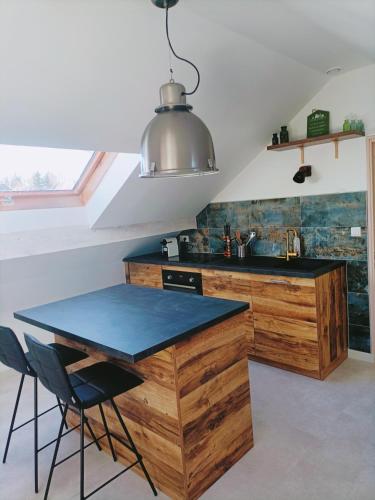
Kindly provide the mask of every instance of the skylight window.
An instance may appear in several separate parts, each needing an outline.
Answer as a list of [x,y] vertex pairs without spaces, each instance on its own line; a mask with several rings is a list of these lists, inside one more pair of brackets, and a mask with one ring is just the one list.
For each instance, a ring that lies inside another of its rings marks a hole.
[[89,151],[35,147],[7,145],[0,145],[0,192],[44,192],[73,191],[79,182],[94,155],[94,151]]

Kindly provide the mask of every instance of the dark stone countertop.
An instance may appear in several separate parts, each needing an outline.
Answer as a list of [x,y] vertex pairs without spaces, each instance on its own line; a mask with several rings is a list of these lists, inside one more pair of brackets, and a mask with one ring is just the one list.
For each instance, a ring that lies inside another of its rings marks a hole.
[[133,363],[145,358],[207,328],[248,309],[248,303],[238,301],[226,300],[132,285],[120,285],[13,313],[15,318],[66,338],[94,347],[111,356],[124,359],[129,362]]
[[301,258],[293,258],[289,261],[275,257],[256,256],[240,259],[233,257],[229,259],[220,254],[196,254],[192,253],[182,257],[176,257],[169,259],[162,256],[160,252],[132,257],[123,258],[124,262],[132,262],[150,264],[155,264],[173,266],[208,268],[226,271],[247,272],[249,273],[275,275],[306,278],[315,278],[341,266],[347,263],[342,260],[315,259]]

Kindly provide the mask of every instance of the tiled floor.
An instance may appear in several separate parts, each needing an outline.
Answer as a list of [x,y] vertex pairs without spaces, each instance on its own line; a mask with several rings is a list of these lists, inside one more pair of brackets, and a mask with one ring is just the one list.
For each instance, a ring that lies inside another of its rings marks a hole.
[[[324,382],[317,381],[252,362],[250,366],[255,440],[255,447],[202,496],[206,500],[372,500],[375,496],[375,365],[349,359]],[[43,453],[40,460],[41,492],[37,496],[33,494],[32,471],[32,430],[25,428],[14,435],[7,465],[0,465],[0,500],[24,500],[42,498],[51,451]],[[140,500],[153,498],[146,482],[130,471],[92,498],[99,500]],[[69,500],[78,498],[78,458],[74,458],[56,470],[49,499]],[[87,491],[119,469],[108,457],[91,447],[87,452]],[[3,445],[18,378],[12,372],[0,373],[0,438]],[[57,424],[57,413],[44,417],[40,439],[45,440],[55,435]],[[31,414],[32,388],[28,381],[22,405],[22,418]],[[70,435],[64,442],[62,452],[75,449],[78,443],[78,435]],[[48,392],[41,392],[41,408],[52,400]],[[167,497],[160,493],[159,499]]]

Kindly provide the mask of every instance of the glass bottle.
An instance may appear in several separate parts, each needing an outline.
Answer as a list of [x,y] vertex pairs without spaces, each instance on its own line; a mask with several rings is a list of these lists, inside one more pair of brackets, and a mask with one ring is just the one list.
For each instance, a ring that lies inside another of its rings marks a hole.
[[350,123],[349,119],[345,119],[344,123],[343,124],[343,129],[344,133],[346,131],[350,131],[351,129]]
[[280,143],[288,143],[289,141],[289,134],[287,128],[287,126],[281,126],[280,137]]

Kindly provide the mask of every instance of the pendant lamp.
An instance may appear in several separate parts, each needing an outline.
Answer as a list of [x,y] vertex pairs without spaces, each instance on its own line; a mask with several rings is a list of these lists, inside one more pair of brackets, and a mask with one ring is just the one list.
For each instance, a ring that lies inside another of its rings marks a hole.
[[191,62],[177,55],[170,41],[168,16],[169,8],[177,4],[179,0],[151,0],[154,5],[165,10],[166,14],[165,21],[167,41],[172,54],[178,59],[190,64],[195,70],[197,74],[197,83],[193,91],[187,93],[184,85],[174,82],[172,65],[170,68],[171,77],[169,82],[160,87],[160,106],[155,109],[156,115],[147,126],[144,132],[141,143],[141,178],[179,177],[212,174],[218,172],[215,161],[215,156],[212,138],[208,129],[201,119],[191,112],[192,106],[187,103],[186,96],[194,94],[198,89],[200,81],[199,69]]

